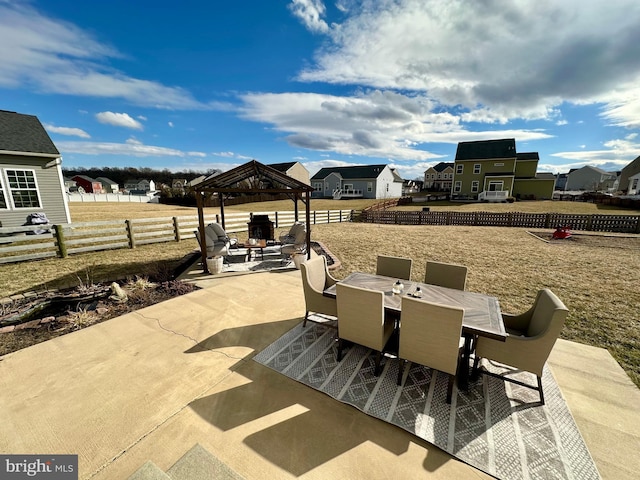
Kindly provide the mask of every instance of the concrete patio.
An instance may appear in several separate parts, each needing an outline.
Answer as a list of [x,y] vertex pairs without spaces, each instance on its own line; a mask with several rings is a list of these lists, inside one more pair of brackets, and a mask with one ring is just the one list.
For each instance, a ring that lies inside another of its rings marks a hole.
[[[299,271],[213,277],[192,269],[184,278],[201,286],[201,290],[5,356],[0,361],[0,452],[21,454],[68,453],[79,454],[79,479],[126,479],[149,459],[165,471],[197,442],[246,479],[313,478],[421,478],[448,479],[492,478],[400,429],[366,415],[252,361],[251,357],[302,320],[305,311]],[[640,468],[640,392],[606,350],[560,340],[548,362],[600,472],[604,479],[635,479]]]

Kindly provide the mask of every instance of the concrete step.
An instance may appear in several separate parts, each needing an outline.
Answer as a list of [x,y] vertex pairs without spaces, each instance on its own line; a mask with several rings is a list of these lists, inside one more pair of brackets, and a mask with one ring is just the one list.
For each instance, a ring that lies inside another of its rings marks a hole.
[[209,479],[222,480],[244,480],[244,478],[231,469],[214,455],[209,452],[199,444],[196,444],[167,471],[168,476],[173,480],[205,480]]
[[154,463],[152,461],[148,461],[141,466],[138,470],[128,477],[128,480],[171,480],[171,478]]

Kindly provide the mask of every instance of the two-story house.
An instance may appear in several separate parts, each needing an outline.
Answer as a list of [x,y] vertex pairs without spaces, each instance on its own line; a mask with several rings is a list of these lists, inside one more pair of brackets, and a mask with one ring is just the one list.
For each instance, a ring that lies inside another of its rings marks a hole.
[[441,162],[429,168],[424,172],[424,189],[432,191],[445,191],[450,192],[452,187],[453,174],[454,170],[454,162]]
[[323,168],[311,177],[311,186],[315,189],[312,193],[312,198],[332,198],[336,199],[363,198],[383,199],[388,198],[398,198],[402,196],[403,179],[399,176],[395,170],[384,164],[371,165]]
[[103,193],[103,188],[101,182],[88,176],[84,175],[76,175],[71,178],[76,182],[79,193]]
[[616,182],[618,176],[616,172],[607,172],[597,167],[587,165],[581,168],[570,171],[567,177],[566,190],[608,191],[617,187]]
[[28,215],[43,212],[51,223],[61,224],[70,222],[70,217],[61,167],[62,159],[58,150],[37,117],[10,111],[0,110],[0,227],[15,227],[23,225]]
[[555,179],[549,176],[536,174],[539,157],[537,152],[516,153],[515,139],[500,139],[496,140],[465,142],[459,142],[454,165],[454,172],[452,190],[452,199],[490,201],[505,201],[511,197],[522,199],[552,199]]

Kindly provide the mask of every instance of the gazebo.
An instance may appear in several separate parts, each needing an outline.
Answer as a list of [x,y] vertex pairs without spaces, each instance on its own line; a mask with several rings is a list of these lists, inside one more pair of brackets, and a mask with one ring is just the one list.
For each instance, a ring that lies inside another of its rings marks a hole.
[[[306,207],[305,219],[307,227],[306,237],[307,249],[307,258],[310,258],[311,249],[310,206],[312,187],[277,170],[254,160],[223,173],[211,176],[194,186],[196,197],[198,213],[200,238],[205,239],[204,213],[203,209],[206,197],[217,193],[220,203],[220,210],[222,227],[225,228],[224,202],[229,195],[265,193],[272,194],[285,194],[294,201],[295,222],[299,219],[298,199],[302,201]],[[201,246],[201,257],[204,270],[208,272],[206,261],[206,245],[202,241]]]

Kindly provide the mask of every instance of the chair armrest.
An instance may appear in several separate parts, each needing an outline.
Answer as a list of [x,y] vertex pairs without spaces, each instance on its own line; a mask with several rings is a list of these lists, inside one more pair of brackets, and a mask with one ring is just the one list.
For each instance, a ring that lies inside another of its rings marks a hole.
[[525,335],[530,321],[530,311],[520,314],[516,314],[502,313],[503,321],[506,329],[514,334],[519,335]]

